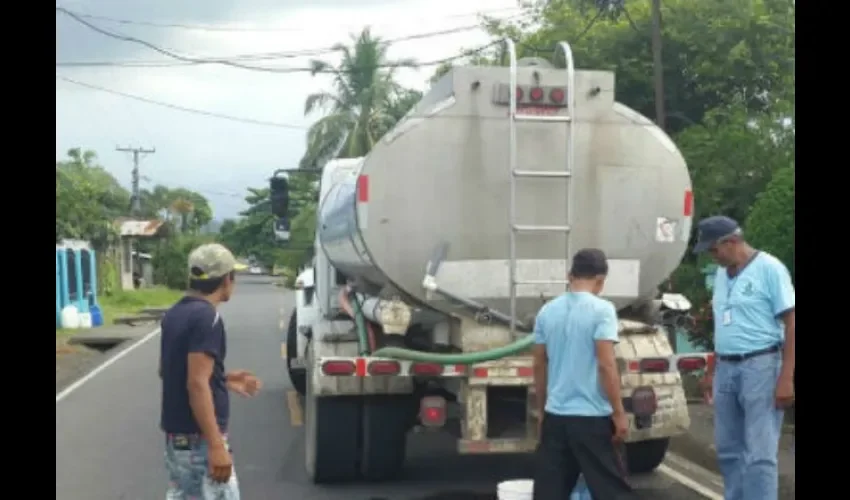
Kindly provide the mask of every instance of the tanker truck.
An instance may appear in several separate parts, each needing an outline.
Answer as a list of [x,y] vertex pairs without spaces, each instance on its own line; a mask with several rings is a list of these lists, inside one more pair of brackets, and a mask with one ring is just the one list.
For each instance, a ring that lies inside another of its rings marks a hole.
[[408,431],[453,433],[460,454],[529,453],[537,446],[537,427],[530,334],[536,313],[547,301],[566,291],[571,254],[583,247],[599,247],[608,254],[610,272],[602,294],[617,307],[621,342],[616,346],[624,403],[631,419],[626,459],[632,472],[649,472],[662,463],[671,437],[686,432],[690,422],[680,372],[704,368],[702,355],[676,356],[659,317],[688,314],[690,304],[682,295],[659,294],[659,287],[678,266],[688,243],[694,204],[686,161],[669,137],[644,116],[615,101],[615,77],[610,71],[574,70],[569,44],[558,44],[565,63],[557,65],[536,58],[517,60],[511,40],[503,41],[511,64],[503,67],[456,67],[436,82],[415,107],[362,158],[335,159],[325,165],[321,177],[312,278],[301,279],[299,307],[292,313],[287,334],[287,364],[294,387],[304,394],[306,470],[314,483],[393,479],[404,466]]

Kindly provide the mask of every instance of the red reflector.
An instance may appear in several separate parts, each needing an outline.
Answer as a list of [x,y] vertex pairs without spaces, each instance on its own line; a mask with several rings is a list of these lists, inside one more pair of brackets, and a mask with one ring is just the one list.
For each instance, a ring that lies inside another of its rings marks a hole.
[[411,367],[411,374],[419,376],[437,376],[442,375],[443,371],[443,367],[441,365],[433,363],[414,363]]
[[565,97],[565,93],[563,89],[557,88],[553,88],[550,92],[549,96],[551,101],[560,104],[564,102]]
[[361,203],[367,203],[369,200],[369,184],[368,175],[359,175],[357,182],[357,201]]
[[665,372],[669,371],[669,362],[667,359],[657,358],[649,358],[640,360],[640,370],[644,372]]
[[657,398],[654,390],[649,387],[639,387],[634,390],[632,394],[632,411],[635,415],[640,416],[652,415],[657,411]]
[[374,361],[368,364],[368,371],[370,375],[397,375],[400,371],[400,364],[396,361]]
[[520,377],[530,377],[534,375],[532,367],[520,367],[518,368],[517,369],[517,375]]
[[325,375],[340,376],[347,376],[355,374],[355,363],[351,361],[337,360],[335,361],[327,361],[322,364],[322,371]]
[[543,97],[544,93],[543,89],[539,88],[540,87],[536,87],[530,90],[530,97],[532,101],[540,101]]
[[516,101],[520,101],[523,99],[524,95],[523,89],[521,87],[517,87],[516,90]]
[[444,398],[439,396],[427,396],[422,399],[420,405],[420,419],[423,425],[430,427],[436,427],[444,425],[446,420],[446,402]]
[[693,215],[694,201],[693,192],[689,190],[685,191],[684,206],[684,216],[689,217]]
[[488,372],[487,368],[474,368],[473,371],[473,377],[480,378],[484,378],[488,377]]
[[687,357],[685,358],[680,358],[677,363],[677,366],[680,371],[694,371],[701,370],[706,367],[706,362],[704,358],[700,357]]

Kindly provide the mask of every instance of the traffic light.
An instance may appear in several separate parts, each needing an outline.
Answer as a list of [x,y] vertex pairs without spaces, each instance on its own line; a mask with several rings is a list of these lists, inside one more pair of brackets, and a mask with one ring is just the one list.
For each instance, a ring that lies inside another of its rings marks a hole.
[[270,192],[271,210],[274,215],[279,218],[284,218],[288,215],[289,197],[289,191],[288,180],[280,172],[276,172],[270,180]]

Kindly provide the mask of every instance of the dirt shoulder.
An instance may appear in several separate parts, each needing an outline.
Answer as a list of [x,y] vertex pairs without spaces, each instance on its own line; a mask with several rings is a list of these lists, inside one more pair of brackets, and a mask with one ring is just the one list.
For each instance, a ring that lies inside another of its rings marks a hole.
[[[156,322],[148,322],[131,326],[116,327],[113,323],[118,317],[138,315],[144,309],[169,307],[179,299],[184,292],[158,287],[144,289],[118,292],[109,296],[99,297],[99,302],[104,318],[104,326],[85,330],[74,330],[56,329],[56,392],[58,393],[102,363],[116,352],[126,347],[127,342],[132,342],[157,328]],[[102,337],[97,346],[90,346],[74,343],[73,338],[79,340],[85,337],[92,337],[93,341],[98,336],[106,337],[106,342]]]
[[[701,403],[689,404],[691,424],[688,434],[671,439],[670,451],[675,453],[703,467],[719,473],[714,442],[714,417],[713,408]],[[795,456],[792,450],[792,445],[794,425],[786,425],[780,443],[779,460],[780,482],[780,500],[795,499]]]

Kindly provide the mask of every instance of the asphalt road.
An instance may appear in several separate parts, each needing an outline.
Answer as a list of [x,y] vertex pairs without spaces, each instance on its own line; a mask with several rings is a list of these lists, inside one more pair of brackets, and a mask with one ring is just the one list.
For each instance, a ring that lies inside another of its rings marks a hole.
[[[232,399],[231,440],[244,500],[272,500],[276,499],[379,500],[436,499],[440,493],[494,493],[496,484],[506,478],[529,477],[529,460],[522,457],[460,457],[453,452],[451,439],[412,435],[405,477],[394,483],[319,487],[310,484],[304,470],[303,414],[287,378],[281,356],[281,320],[288,315],[293,296],[271,285],[268,278],[246,277],[240,280],[235,298],[221,309],[228,332],[228,369],[249,368],[264,380],[264,391],[252,400]],[[158,429],[160,392],[157,374],[158,336],[130,352],[56,404],[56,499],[63,500],[150,500],[164,497],[166,479],[162,464],[162,437]],[[707,498],[682,484],[692,478],[704,486],[711,481],[684,466],[672,463],[673,475],[660,473],[632,478],[642,497],[660,500],[686,500]],[[462,495],[442,497],[447,499],[482,498]]]

